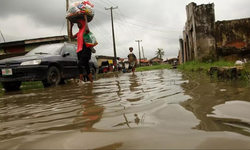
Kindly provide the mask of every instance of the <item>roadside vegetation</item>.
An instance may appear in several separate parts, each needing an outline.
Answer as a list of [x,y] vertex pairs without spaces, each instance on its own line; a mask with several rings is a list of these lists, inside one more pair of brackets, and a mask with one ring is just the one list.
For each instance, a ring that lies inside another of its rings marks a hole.
[[156,65],[150,66],[140,67],[136,68],[136,72],[140,72],[145,71],[154,70],[167,69],[171,69],[172,67],[172,66],[168,64],[163,64],[165,65]]
[[[218,61],[214,62],[200,62],[197,60],[193,60],[195,61],[187,62],[178,66],[178,69],[184,71],[199,72],[208,73],[212,76],[214,77],[218,77],[218,73],[217,71],[213,72],[210,72],[210,68],[213,67],[223,67],[221,68],[230,67],[236,67],[234,62],[231,62],[223,60]],[[250,74],[249,76],[250,70],[250,63],[247,63],[242,66],[236,66],[241,69],[237,69],[237,79],[245,80],[249,80],[250,78]],[[231,73],[229,69],[229,78]],[[223,71],[222,73],[224,73]]]
[[185,71],[201,71],[206,72],[212,67],[233,67],[234,65],[234,63],[232,62],[230,62],[222,60],[214,62],[200,62],[197,60],[193,60],[195,61],[187,62],[184,64],[182,64],[178,66],[178,69]]
[[[37,88],[35,89],[39,88],[43,88],[43,85],[41,81],[32,81],[30,82],[22,82],[20,89],[23,90],[32,89]],[[3,88],[1,84],[0,82],[0,89],[4,89]]]

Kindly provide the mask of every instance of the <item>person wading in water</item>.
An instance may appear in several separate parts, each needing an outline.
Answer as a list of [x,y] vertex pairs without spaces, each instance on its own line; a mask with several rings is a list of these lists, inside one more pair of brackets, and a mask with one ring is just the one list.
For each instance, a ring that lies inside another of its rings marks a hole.
[[89,79],[91,83],[93,83],[92,74],[90,71],[89,61],[91,58],[91,49],[86,47],[86,45],[84,41],[83,35],[85,32],[88,33],[90,32],[88,26],[87,21],[87,17],[85,14],[84,18],[86,19],[82,20],[79,20],[77,23],[79,30],[74,36],[72,33],[72,29],[74,25],[75,24],[71,22],[70,35],[71,39],[73,39],[77,38],[77,50],[76,50],[78,58],[78,64],[79,76],[80,82],[79,80],[79,85],[83,85],[84,84],[83,79],[83,66],[84,66]]

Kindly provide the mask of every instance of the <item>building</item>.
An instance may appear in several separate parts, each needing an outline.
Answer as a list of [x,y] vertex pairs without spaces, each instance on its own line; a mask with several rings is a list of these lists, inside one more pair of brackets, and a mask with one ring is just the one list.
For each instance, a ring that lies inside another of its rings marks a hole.
[[[10,57],[23,55],[30,51],[31,50],[43,44],[54,43],[68,42],[66,41],[68,40],[67,36],[55,36],[51,37],[47,37],[41,38],[31,39],[16,41],[0,43],[0,59],[8,58]],[[75,41],[76,40],[72,41],[75,42]]]
[[[108,56],[100,55],[96,55],[96,58],[98,62],[98,64],[100,67],[103,61],[107,61],[110,63],[108,64],[113,64],[115,59],[115,57],[113,56]],[[121,58],[117,57],[117,61],[118,60]]]
[[163,59],[156,57],[153,58],[148,61],[152,64],[157,63],[161,63],[159,64],[163,63]]
[[164,62],[171,65],[178,65],[179,63],[179,58],[172,58],[168,59],[165,61]]
[[183,32],[183,37],[179,39],[180,46],[179,57],[179,64],[184,63],[188,61],[197,60],[205,61],[212,60],[217,60],[221,58],[228,60],[234,61],[238,59],[246,58],[250,58],[250,33],[249,35],[250,27],[250,18],[234,20],[224,21],[219,21],[215,22],[214,4],[206,4],[198,5],[192,2],[186,6],[187,20],[185,24],[185,28]]
[[185,29],[183,32],[183,39],[180,39],[181,53],[181,59],[185,62],[190,61],[196,59],[201,60],[214,58],[216,54],[215,39],[215,35],[214,31],[215,23],[214,4],[202,5],[197,6],[196,3],[193,2],[186,6],[186,8],[187,20],[185,25]]

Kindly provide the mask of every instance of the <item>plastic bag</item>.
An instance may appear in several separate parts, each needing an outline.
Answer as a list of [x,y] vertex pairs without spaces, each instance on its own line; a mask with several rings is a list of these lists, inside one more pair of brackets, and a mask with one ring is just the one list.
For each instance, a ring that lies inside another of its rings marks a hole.
[[87,33],[84,33],[83,35],[84,41],[86,45],[86,47],[91,48],[97,45],[98,43],[93,33],[91,32]]
[[84,15],[87,15],[87,21],[90,22],[93,18],[95,13],[93,7],[95,6],[93,5],[87,0],[80,2],[75,2],[70,5],[67,12],[66,19],[67,19],[72,22],[76,22],[81,19],[84,19]]

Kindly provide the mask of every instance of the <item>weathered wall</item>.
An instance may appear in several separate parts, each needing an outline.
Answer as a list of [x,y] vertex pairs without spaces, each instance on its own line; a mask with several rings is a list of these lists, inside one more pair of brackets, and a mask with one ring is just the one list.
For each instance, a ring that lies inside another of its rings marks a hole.
[[185,25],[185,29],[183,33],[183,47],[180,49],[183,49],[184,55],[182,52],[181,56],[182,54],[184,58],[183,60],[184,62],[191,61],[195,59],[202,60],[209,60],[214,58],[216,54],[215,37],[215,31],[214,33],[215,25],[215,24],[214,4],[200,5],[198,6],[193,2],[186,6],[187,20]]
[[234,20],[226,21],[217,21],[215,24],[214,4],[198,5],[192,2],[186,6],[187,20],[185,24],[185,28],[183,32],[183,44],[180,44],[180,59],[182,63],[196,59],[204,61],[209,60],[217,60],[221,58],[231,61],[234,61],[238,59],[248,58],[250,61],[250,18]]
[[250,18],[246,18],[248,19],[242,19],[226,21],[217,21],[216,24],[216,32],[217,52],[219,56],[228,60],[234,61],[237,59],[249,58],[250,60]]
[[184,53],[185,55],[183,44],[183,39],[179,39],[180,49],[178,56],[179,56],[179,63],[181,64],[185,62],[185,60]]
[[195,51],[195,58],[199,60],[205,60],[203,61],[214,59],[216,56],[215,37],[215,19],[214,8],[214,4],[212,3],[213,4],[201,5],[197,6],[194,10],[194,16],[195,28],[194,28],[196,35],[194,39]]
[[194,42],[195,34],[196,34],[194,28],[195,28],[194,24],[194,10],[197,5],[193,2],[186,6],[186,8],[187,20],[185,25],[185,29],[183,33],[183,41],[184,57],[184,62],[190,61],[194,59],[195,59],[195,52],[196,46]]

